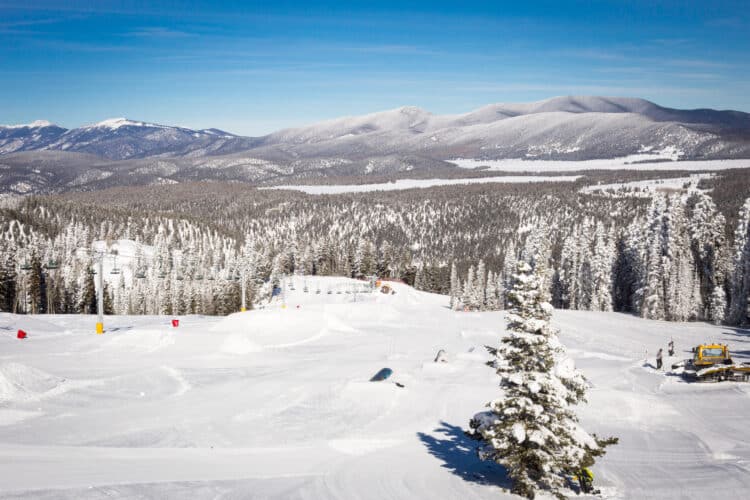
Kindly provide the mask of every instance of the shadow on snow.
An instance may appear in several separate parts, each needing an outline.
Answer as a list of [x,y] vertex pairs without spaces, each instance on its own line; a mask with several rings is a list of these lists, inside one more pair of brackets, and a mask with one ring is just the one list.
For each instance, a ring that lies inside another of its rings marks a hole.
[[442,461],[442,467],[465,480],[471,482],[484,485],[494,485],[510,489],[511,484],[503,467],[491,461],[482,461],[477,457],[476,449],[479,443],[465,435],[462,428],[441,421],[441,425],[430,434],[422,433],[417,433],[420,440],[431,454]]

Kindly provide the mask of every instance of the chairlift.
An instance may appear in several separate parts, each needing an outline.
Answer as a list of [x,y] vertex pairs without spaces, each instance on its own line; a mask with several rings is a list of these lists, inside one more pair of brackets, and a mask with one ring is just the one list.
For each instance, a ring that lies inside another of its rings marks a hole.
[[136,278],[139,279],[145,279],[146,277],[146,276],[145,272],[141,271],[138,271],[135,275]]
[[49,260],[46,265],[45,264],[46,269],[51,270],[58,269],[59,266],[57,261],[55,260]]
[[183,276],[178,274],[175,279],[178,281],[183,281],[184,279],[184,277]]
[[24,271],[28,271],[32,269],[32,267],[28,262],[24,262],[20,267],[20,269]]
[[215,281],[216,278],[212,275],[209,275],[207,279],[211,281]]
[[199,274],[194,277],[195,280],[199,281],[203,280],[203,275]]

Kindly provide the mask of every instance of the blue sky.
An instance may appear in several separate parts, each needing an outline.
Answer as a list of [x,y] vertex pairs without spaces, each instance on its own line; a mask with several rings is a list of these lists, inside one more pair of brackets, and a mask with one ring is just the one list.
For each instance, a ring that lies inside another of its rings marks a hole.
[[608,95],[644,97],[666,106],[684,108],[708,107],[750,111],[750,16],[747,1],[675,1],[670,0],[501,2],[279,1],[270,2],[75,0],[39,1],[0,0],[0,123],[22,123],[44,118],[70,128],[118,116],[198,128],[215,127],[252,136],[324,119],[414,105],[436,113],[463,113],[489,103],[539,100],[558,95]]

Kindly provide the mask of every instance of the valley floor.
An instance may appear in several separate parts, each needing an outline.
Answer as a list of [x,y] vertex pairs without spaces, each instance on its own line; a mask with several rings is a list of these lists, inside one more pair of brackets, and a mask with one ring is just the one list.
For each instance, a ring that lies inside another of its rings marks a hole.
[[[0,316],[0,498],[274,498],[311,499],[516,498],[501,489],[508,486],[502,468],[476,460],[473,442],[463,435],[471,416],[497,395],[497,377],[484,363],[488,357],[483,345],[497,343],[504,327],[503,313],[465,313],[448,310],[446,297],[422,293],[396,283],[396,295],[351,294],[355,281],[334,278],[312,282],[307,294],[299,277],[296,290],[286,295],[286,309],[278,301],[265,308],[223,317],[181,317],[179,328],[173,328],[168,317],[106,317],[106,334],[94,335],[94,316]],[[557,311],[553,319],[569,352],[590,381],[589,403],[579,409],[585,428],[602,436],[617,435],[621,441],[594,467],[595,481],[607,498],[670,499],[741,498],[750,487],[750,384],[729,383],[692,385],[653,368],[655,351],[673,338],[680,358],[690,356],[690,347],[706,340],[728,343],[738,359],[750,358],[750,331],[708,325],[656,322],[616,313]],[[383,366],[394,370],[390,380],[374,383],[368,379]],[[448,351],[448,364],[432,362],[439,348]],[[26,340],[15,339],[19,327],[29,333]]]

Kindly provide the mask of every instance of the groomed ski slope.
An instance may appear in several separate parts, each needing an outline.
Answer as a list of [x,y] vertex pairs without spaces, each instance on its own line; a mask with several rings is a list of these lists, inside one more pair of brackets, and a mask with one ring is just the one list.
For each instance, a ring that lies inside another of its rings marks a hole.
[[[446,297],[418,292],[396,283],[397,295],[347,294],[358,282],[338,278],[308,279],[309,293],[303,293],[303,278],[295,279],[295,291],[287,290],[285,310],[278,300],[266,308],[224,317],[180,317],[180,328],[171,328],[168,317],[106,317],[104,336],[94,335],[94,316],[17,316],[0,313],[0,498],[81,499],[126,498],[399,499],[483,499],[516,498],[500,489],[508,484],[500,467],[477,461],[472,442],[461,434],[471,416],[497,395],[495,374],[484,363],[487,357],[482,345],[497,342],[504,325],[502,313],[469,313],[449,311]],[[727,342],[733,351],[747,358],[750,332],[708,325],[655,322],[615,313],[557,311],[554,318],[570,354],[591,381],[589,404],[579,409],[586,428],[599,434],[620,436],[620,442],[594,469],[595,481],[608,498],[639,499],[743,498],[750,489],[750,385],[734,383],[691,385],[653,369],[643,361],[673,336],[680,356],[688,356],[690,346],[706,340]],[[395,371],[389,381],[372,383],[368,379],[383,366]],[[438,349],[446,349],[450,363],[432,363]],[[18,327],[29,332],[26,341],[14,338]]]

